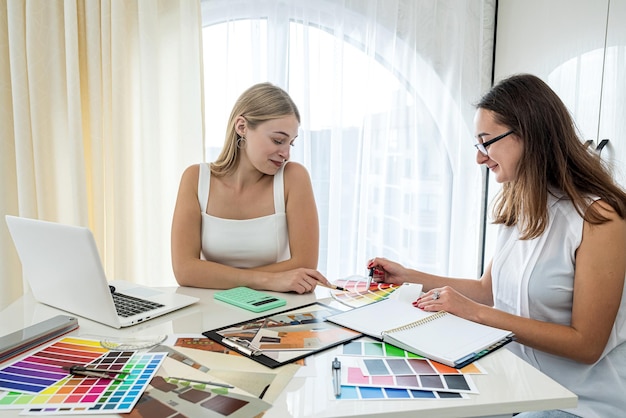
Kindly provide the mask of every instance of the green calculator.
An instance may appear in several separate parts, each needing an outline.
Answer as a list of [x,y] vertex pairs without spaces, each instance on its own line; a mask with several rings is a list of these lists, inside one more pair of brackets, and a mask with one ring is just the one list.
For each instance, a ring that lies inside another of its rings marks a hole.
[[214,293],[214,298],[227,303],[255,312],[260,312],[286,305],[286,300],[275,296],[271,295],[246,287],[238,287],[221,291]]

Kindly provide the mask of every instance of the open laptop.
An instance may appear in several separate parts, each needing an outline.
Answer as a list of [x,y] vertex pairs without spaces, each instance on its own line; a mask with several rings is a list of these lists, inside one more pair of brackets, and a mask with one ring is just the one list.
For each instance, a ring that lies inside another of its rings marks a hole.
[[107,281],[92,232],[87,228],[7,215],[6,221],[22,264],[23,274],[30,285],[34,298],[40,302],[85,318],[102,323],[115,328],[127,327],[184,307],[197,302],[198,298],[160,290],[120,280]]

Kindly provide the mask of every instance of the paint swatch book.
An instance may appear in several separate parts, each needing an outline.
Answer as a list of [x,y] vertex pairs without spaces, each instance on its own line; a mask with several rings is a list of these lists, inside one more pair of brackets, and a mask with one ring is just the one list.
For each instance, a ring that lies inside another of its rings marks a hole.
[[368,305],[327,317],[326,320],[341,325],[400,348],[455,368],[461,368],[512,341],[515,336],[511,332],[470,321],[445,312],[427,312],[415,307],[410,303],[421,293],[421,286],[405,284],[395,291],[393,297]]

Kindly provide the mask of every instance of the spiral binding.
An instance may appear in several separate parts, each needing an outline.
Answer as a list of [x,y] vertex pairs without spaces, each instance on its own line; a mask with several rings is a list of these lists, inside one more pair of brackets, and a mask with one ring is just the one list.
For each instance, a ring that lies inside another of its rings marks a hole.
[[438,311],[438,312],[425,318],[418,320],[405,325],[388,330],[382,332],[382,335],[384,335],[396,332],[407,330],[427,323],[442,317],[448,313],[445,311]]

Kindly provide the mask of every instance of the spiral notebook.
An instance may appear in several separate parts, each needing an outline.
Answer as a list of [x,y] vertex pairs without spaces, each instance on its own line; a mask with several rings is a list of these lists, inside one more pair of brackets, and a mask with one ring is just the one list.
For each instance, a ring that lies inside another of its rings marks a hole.
[[412,306],[409,301],[392,298],[327,317],[326,320],[341,325],[408,351],[455,368],[461,368],[512,341],[514,337],[513,333],[467,320],[443,311],[439,312],[427,312]]

